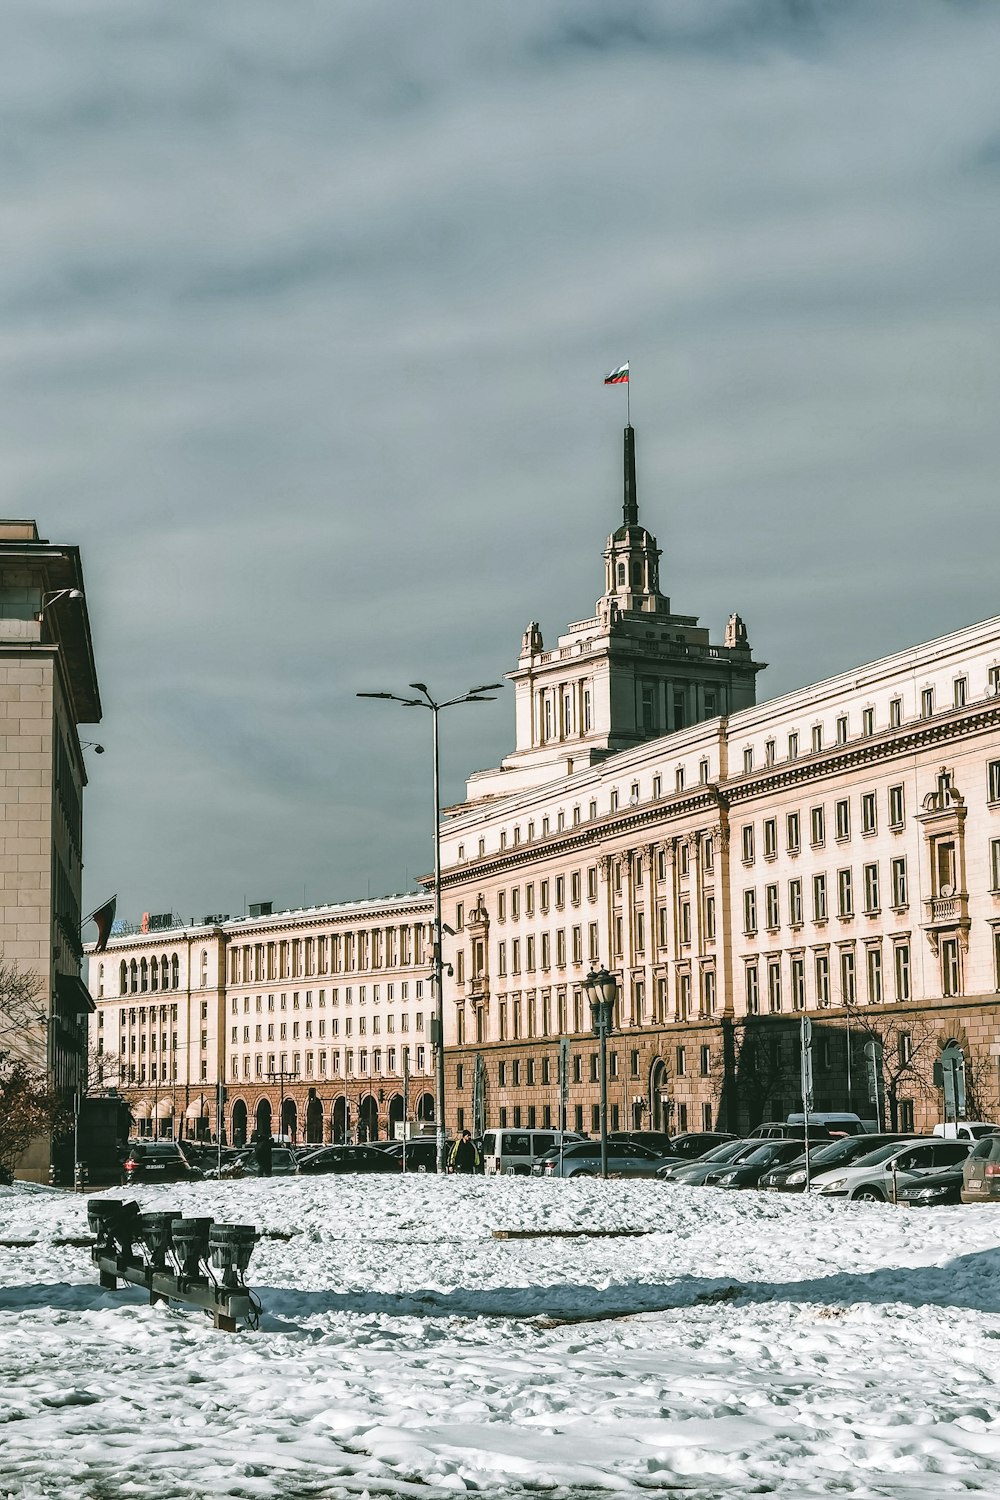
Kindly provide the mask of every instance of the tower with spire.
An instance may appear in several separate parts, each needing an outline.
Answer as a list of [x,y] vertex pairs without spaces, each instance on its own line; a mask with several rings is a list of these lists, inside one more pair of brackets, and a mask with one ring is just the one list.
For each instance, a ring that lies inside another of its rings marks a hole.
[[654,536],[639,522],[634,430],[630,423],[624,430],[623,522],[608,538],[604,551],[605,590],[590,618],[572,624],[553,649],[546,650],[538,621],[524,631],[517,667],[508,676],[515,686],[516,749],[496,769],[473,774],[468,784],[469,801],[511,794],[586,768],[616,752],[755,704],[755,676],[766,664],[754,660],[743,621],[737,613],[729,617],[723,645],[714,645],[696,617],[673,614],[669,597],[660,591],[660,552]]

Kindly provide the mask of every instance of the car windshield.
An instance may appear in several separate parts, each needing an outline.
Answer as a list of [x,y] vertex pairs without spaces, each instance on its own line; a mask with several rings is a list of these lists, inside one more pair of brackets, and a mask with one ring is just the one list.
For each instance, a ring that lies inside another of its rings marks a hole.
[[[885,1145],[856,1160],[853,1165],[860,1168],[880,1164],[884,1162],[907,1148],[907,1142],[893,1142]],[[910,1145],[921,1144],[918,1142],[911,1142]]]
[[789,1143],[785,1141],[772,1141],[759,1146],[748,1155],[739,1159],[743,1165],[754,1165],[763,1164],[781,1157],[788,1149]]
[[739,1153],[748,1149],[747,1142],[738,1140],[725,1142],[714,1147],[699,1158],[698,1164],[714,1161],[727,1161],[736,1157]]

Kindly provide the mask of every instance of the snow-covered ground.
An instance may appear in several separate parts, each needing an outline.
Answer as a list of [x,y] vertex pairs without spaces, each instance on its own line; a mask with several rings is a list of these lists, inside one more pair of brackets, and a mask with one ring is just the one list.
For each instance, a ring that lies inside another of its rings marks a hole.
[[[249,1276],[266,1309],[258,1333],[217,1334],[201,1312],[145,1306],[138,1291],[101,1292],[86,1249],[53,1242],[87,1234],[85,1200],[39,1187],[0,1188],[0,1238],[32,1240],[30,1249],[0,1248],[0,1495],[97,1500],[182,1497],[451,1496],[465,1492],[597,1495],[920,1497],[1000,1493],[1000,1218],[991,1206],[920,1211],[638,1183],[417,1177],[251,1181],[144,1189],[134,1194],[146,1208],[173,1207],[292,1235],[260,1241]],[[495,1240],[493,1229],[650,1230],[641,1237]]]

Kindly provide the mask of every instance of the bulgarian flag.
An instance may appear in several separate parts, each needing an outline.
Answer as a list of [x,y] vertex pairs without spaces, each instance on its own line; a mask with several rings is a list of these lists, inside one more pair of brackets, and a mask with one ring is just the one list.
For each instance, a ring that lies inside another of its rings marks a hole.
[[628,384],[629,380],[629,362],[627,361],[604,377],[604,385],[612,385],[622,383]]

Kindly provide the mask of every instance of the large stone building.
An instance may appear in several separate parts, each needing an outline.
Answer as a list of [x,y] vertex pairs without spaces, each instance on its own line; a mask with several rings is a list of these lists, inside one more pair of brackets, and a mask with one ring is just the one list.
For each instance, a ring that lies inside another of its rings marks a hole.
[[430,982],[430,898],[419,894],[274,913],[267,902],[244,918],[215,918],[185,926],[173,923],[113,938],[105,952],[89,951],[90,986],[97,1008],[90,1024],[107,1086],[115,1085],[129,1104],[138,1133],[205,1138],[219,1133],[217,1084],[225,1082],[222,1138],[239,1145],[259,1126],[304,1141],[385,1138],[400,1121],[433,1118]]
[[[37,997],[26,1011],[23,1001],[0,995],[0,1049],[24,1058],[32,1068],[44,1068],[57,1091],[69,1101],[85,1070],[87,1015],[93,1007],[81,974],[82,794],[87,778],[77,726],[100,721],[101,707],[78,548],[40,539],[34,520],[0,520],[0,784],[3,800],[2,848],[0,852],[0,946],[4,962],[37,979]],[[19,1176],[46,1181],[59,1145],[47,1137],[39,1139],[18,1165]]]
[[[815,1107],[846,1108],[922,1127],[943,1115],[933,1064],[951,1042],[964,1063],[968,1108],[991,1118],[998,1109],[1000,933],[1000,620],[992,620],[755,707],[746,633],[734,615],[724,649],[691,642],[659,602],[655,543],[631,509],[626,431],[626,523],[607,543],[606,589],[595,616],[546,655],[532,625],[516,669],[518,751],[496,772],[478,773],[442,828],[446,920],[457,932],[446,951],[456,975],[446,1013],[450,1101],[468,1111],[473,1078],[483,1104],[476,1125],[544,1126],[560,1120],[557,1066],[560,1038],[570,1041],[568,1125],[597,1129],[597,1056],[583,984],[589,968],[606,964],[619,979],[618,1024],[610,1055],[612,1127],[740,1127],[799,1106],[799,1014],[814,1019]],[[871,1099],[865,1047],[870,1040],[881,1052],[879,1099]],[[647,681],[664,687],[645,726],[673,729],[654,738],[642,728]],[[626,691],[613,690],[619,631]],[[684,672],[684,717],[669,717]],[[593,671],[592,651],[610,672]]]

